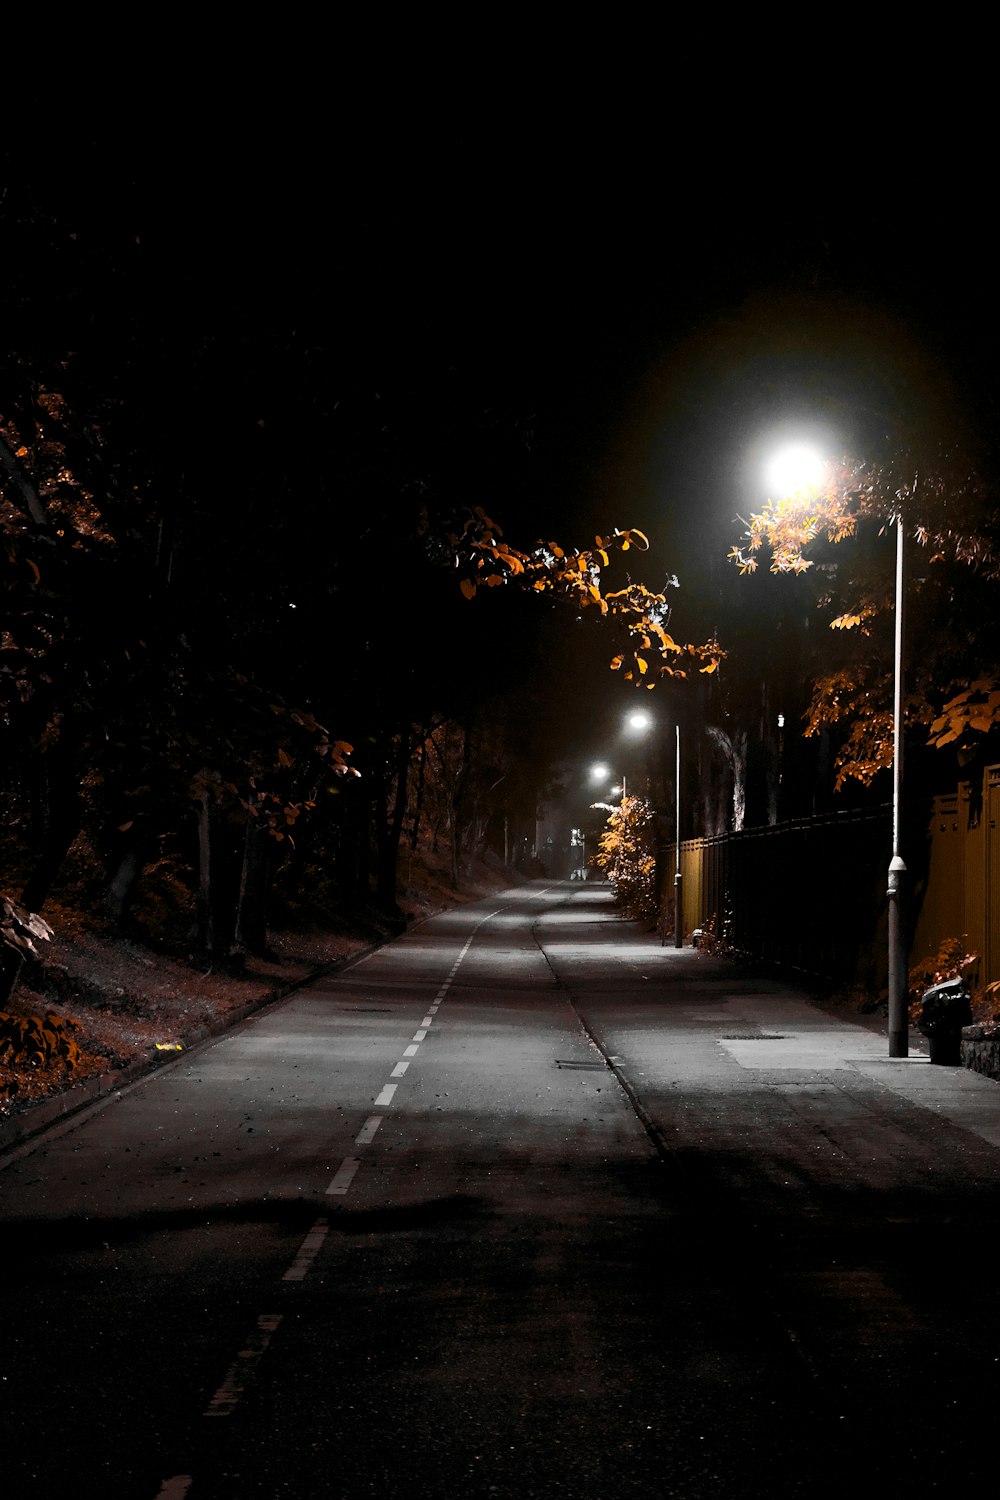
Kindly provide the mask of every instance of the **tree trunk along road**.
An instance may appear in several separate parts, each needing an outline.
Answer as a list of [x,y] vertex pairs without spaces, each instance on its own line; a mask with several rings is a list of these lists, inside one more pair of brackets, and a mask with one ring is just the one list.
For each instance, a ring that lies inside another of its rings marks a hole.
[[819,1009],[794,989],[706,955],[666,947],[614,914],[606,886],[536,883],[440,916],[13,1152],[0,1163],[0,1229],[4,1251],[2,1487],[6,1496],[192,1500],[436,1497],[816,1497],[889,1484],[908,1496],[962,1492],[996,1472],[994,1418],[1000,1388],[997,1257],[1000,1084],[919,1057],[889,1062],[884,1033]]

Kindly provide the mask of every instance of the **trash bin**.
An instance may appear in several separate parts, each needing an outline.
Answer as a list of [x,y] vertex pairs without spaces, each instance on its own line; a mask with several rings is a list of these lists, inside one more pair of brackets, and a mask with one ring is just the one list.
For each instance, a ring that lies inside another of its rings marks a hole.
[[928,989],[922,999],[918,1028],[928,1039],[931,1064],[959,1065],[961,1061],[960,1049],[962,1028],[972,1023],[969,992],[962,977],[958,977],[937,984]]

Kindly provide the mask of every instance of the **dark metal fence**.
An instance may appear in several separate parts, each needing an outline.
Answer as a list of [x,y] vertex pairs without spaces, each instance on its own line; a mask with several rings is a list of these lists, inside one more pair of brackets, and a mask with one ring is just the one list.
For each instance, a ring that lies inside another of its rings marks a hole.
[[[851,811],[726,834],[715,838],[682,841],[680,848],[683,895],[682,929],[686,942],[695,928],[708,929],[734,947],[753,956],[791,966],[837,982],[862,984],[876,990],[885,983],[886,878],[891,851],[891,814],[888,806],[864,811]],[[660,851],[664,872],[661,920],[663,933],[673,931],[673,874],[676,856],[673,843]]]
[[[888,805],[867,811],[849,811],[680,843],[683,884],[682,930],[686,942],[695,929],[706,928],[744,952],[843,983],[857,983],[876,992],[886,984],[887,871],[891,852],[891,810]],[[1000,979],[1000,766],[989,766],[977,783],[962,783],[953,794],[935,797],[923,847],[906,850],[910,876],[911,963],[936,953],[945,939],[961,939],[966,951],[979,954],[978,983]],[[661,931],[673,933],[675,845],[661,848]]]

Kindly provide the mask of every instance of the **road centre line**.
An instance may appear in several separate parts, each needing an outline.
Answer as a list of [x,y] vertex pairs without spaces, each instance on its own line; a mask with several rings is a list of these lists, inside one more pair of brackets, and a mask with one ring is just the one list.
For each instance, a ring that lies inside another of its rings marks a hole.
[[186,1496],[193,1481],[193,1475],[175,1475],[164,1480],[155,1500],[182,1500]]
[[383,1119],[382,1115],[373,1115],[368,1118],[355,1138],[355,1145],[366,1145],[371,1143]]
[[225,1417],[231,1414],[244,1392],[247,1381],[270,1342],[271,1336],[282,1321],[282,1314],[265,1314],[258,1317],[256,1326],[247,1339],[246,1345],[229,1368],[223,1381],[203,1413],[204,1417]]
[[345,1158],[338,1169],[332,1181],[326,1190],[326,1194],[342,1195],[346,1193],[360,1164],[360,1158]]
[[[480,925],[498,913],[494,912],[479,923],[464,945],[453,966],[449,977],[410,1044],[404,1050],[403,1059],[397,1063],[389,1076],[397,1078],[403,1077],[426,1034],[426,1029],[433,1024],[433,1016],[441,1004],[441,999],[471,946]],[[320,1219],[308,1233],[295,1259],[283,1279],[298,1280],[303,1278],[325,1239],[328,1229],[325,1220]],[[346,1194],[361,1163],[361,1158],[350,1157],[344,1159],[326,1190],[326,1195],[342,1195]],[[365,1122],[355,1139],[355,1144],[361,1146],[370,1145],[382,1121],[381,1115],[371,1115]],[[391,1105],[397,1087],[395,1083],[385,1084],[374,1101],[377,1108]]]
[[305,1237],[293,1262],[282,1278],[285,1281],[298,1281],[304,1279],[323,1243],[328,1233],[327,1220],[320,1216]]
[[[403,1077],[409,1066],[409,1062],[418,1050],[418,1044],[425,1039],[427,1030],[433,1023],[434,1017],[460,966],[469,950],[480,927],[499,913],[499,908],[482,919],[464,944],[434,1002],[428,1007],[428,1011],[413,1039],[412,1043],[405,1048],[402,1060],[397,1063],[390,1074],[391,1079]],[[376,1106],[387,1106],[392,1100],[396,1085],[390,1084],[385,1086],[375,1100]],[[370,1137],[363,1140],[359,1137],[356,1144],[369,1144]]]
[[[282,1322],[282,1314],[262,1314],[203,1413],[204,1418],[229,1416],[238,1404],[258,1363],[268,1346],[272,1335]],[[303,1281],[330,1232],[327,1220],[321,1215],[306,1234],[292,1263],[283,1275],[283,1281]],[[439,993],[404,1054],[404,1059],[409,1059],[418,1051],[418,1044],[422,1042],[480,926],[499,913],[499,909],[482,920],[464,945]],[[343,1160],[325,1193],[345,1195],[361,1163],[360,1158],[350,1157]],[[163,1480],[157,1500],[181,1500],[187,1495],[193,1476],[179,1473]],[[372,1114],[364,1123],[355,1139],[355,1145],[370,1145],[383,1120],[382,1115]],[[390,1082],[384,1086],[375,1101],[377,1106],[389,1106],[398,1086]],[[396,1064],[391,1076],[400,1078],[409,1066],[408,1060]]]
[[[423,1041],[445,994],[471,946],[480,927],[499,913],[499,908],[482,919],[464,944],[451,969],[450,974],[409,1045],[404,1050],[403,1058],[393,1067],[390,1078],[399,1078],[405,1075],[411,1059],[419,1049],[419,1043]],[[326,1191],[327,1194],[341,1195],[346,1193],[360,1165],[360,1158],[345,1158]],[[296,1271],[299,1261],[308,1255],[310,1260],[318,1249],[326,1232],[325,1225],[319,1220],[304,1242],[285,1279],[300,1279]],[[356,1146],[370,1145],[383,1119],[379,1114],[368,1117],[355,1139]],[[373,1101],[377,1108],[387,1107],[391,1104],[398,1085],[394,1083],[387,1083]],[[314,1243],[316,1248],[310,1253],[306,1247]],[[310,1238],[312,1234],[317,1236],[315,1242]]]

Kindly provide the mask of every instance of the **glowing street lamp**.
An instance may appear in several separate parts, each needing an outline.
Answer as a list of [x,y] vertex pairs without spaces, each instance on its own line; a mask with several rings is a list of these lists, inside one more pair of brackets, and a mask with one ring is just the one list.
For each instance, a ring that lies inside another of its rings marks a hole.
[[818,451],[808,443],[793,443],[779,449],[768,462],[766,472],[768,487],[780,498],[795,500],[799,498],[813,497],[819,490],[827,471],[827,464]]
[[[903,750],[902,717],[904,618],[905,598],[903,515],[898,511],[896,517],[896,556],[894,608],[892,853],[888,871],[888,1025],[890,1058],[908,1057],[907,976],[907,950],[905,938],[904,908],[907,868],[901,853],[901,820],[903,796]],[[820,454],[806,443],[788,445],[773,456],[767,467],[767,478],[778,497],[793,502],[806,502],[819,492],[827,467]]]
[[[683,947],[683,923],[682,918],[683,884],[680,849],[681,809],[681,773],[680,726],[678,722],[675,726],[675,862],[674,888],[675,900],[674,947]],[[646,709],[637,709],[630,713],[626,721],[627,727],[635,733],[644,733],[653,727],[654,721],[652,716]]]
[[624,795],[624,777],[619,785],[613,784],[614,774],[610,767],[605,762],[599,762],[592,765],[590,771],[590,778],[592,783],[606,785],[611,793]]
[[[598,762],[591,765],[589,774],[591,783],[595,786],[601,786],[607,789],[598,793],[601,797],[612,794],[616,795],[622,792],[622,787],[613,784],[613,774],[610,767],[606,763]],[[615,810],[613,804],[601,800],[590,804],[592,809],[601,809],[611,812]]]

